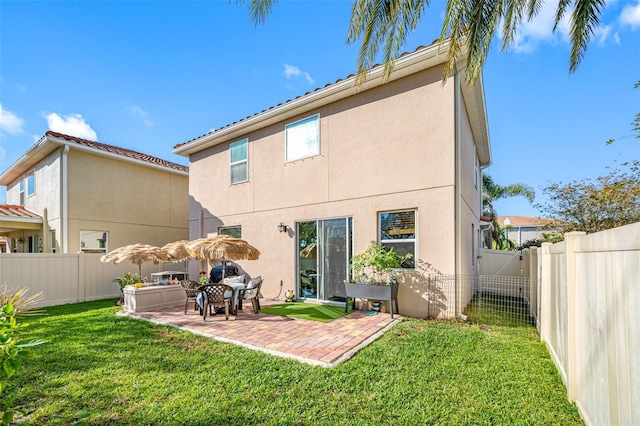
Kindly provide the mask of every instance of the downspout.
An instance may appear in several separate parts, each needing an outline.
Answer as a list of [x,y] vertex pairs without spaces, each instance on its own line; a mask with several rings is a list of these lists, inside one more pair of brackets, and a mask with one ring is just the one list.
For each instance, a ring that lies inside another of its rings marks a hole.
[[51,245],[50,238],[50,228],[48,222],[48,209],[44,207],[43,212],[43,222],[42,233],[43,231],[42,240],[42,253],[49,253]]
[[[199,237],[197,238],[203,238],[204,236],[204,210],[200,208],[199,217]],[[206,265],[205,260],[201,260],[199,266],[199,272],[204,271],[206,271]]]
[[454,225],[455,257],[454,255],[455,285],[455,317],[462,317],[461,298],[461,282],[462,276],[460,256],[461,258],[461,206],[460,199],[461,193],[460,189],[461,181],[461,169],[460,165],[461,161],[460,137],[461,133],[460,126],[461,91],[460,86],[460,75],[464,68],[460,70],[457,70],[454,76],[454,110],[455,130],[454,139],[455,172],[454,207],[455,214]]
[[62,253],[68,253],[68,238],[69,240],[68,231],[68,161],[69,145],[65,145],[62,152],[61,163],[61,189],[60,187],[61,195],[61,233]]

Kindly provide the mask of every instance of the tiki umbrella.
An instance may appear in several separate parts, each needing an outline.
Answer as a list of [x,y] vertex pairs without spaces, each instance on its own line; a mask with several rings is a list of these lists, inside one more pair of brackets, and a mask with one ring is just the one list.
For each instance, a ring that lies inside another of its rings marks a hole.
[[180,240],[165,245],[161,248],[171,257],[171,260],[175,262],[185,260],[185,272],[187,272],[188,266],[188,261],[192,256],[186,248],[186,244],[190,241],[186,240]]
[[171,261],[170,255],[158,247],[139,243],[137,244],[121,247],[101,257],[101,261],[105,263],[111,263],[118,264],[124,261],[129,261],[139,266],[139,275],[141,278],[141,265],[146,262],[151,261],[155,264],[162,262]]
[[317,256],[317,245],[316,243],[312,243],[304,248],[300,253],[301,256],[307,258],[316,258]]
[[[186,248],[193,258],[201,260],[216,260],[220,259],[224,262],[226,260],[255,260],[259,258],[260,254],[259,250],[244,240],[226,235],[218,235],[210,237],[197,239],[186,244]],[[222,271],[222,278],[224,279],[225,268],[223,266]]]

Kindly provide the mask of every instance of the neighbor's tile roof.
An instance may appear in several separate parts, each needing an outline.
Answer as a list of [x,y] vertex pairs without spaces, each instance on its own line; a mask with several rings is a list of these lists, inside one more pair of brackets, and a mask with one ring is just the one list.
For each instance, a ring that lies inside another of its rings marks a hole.
[[0,204],[0,216],[8,216],[30,218],[40,218],[41,216],[35,213],[28,210],[23,206],[19,205]]
[[500,226],[504,226],[505,220],[508,218],[512,227],[546,227],[551,225],[552,221],[549,219],[537,218],[533,217],[514,215],[516,216],[498,216],[496,219]]
[[74,142],[78,144],[132,158],[160,165],[169,168],[185,172],[189,171],[188,167],[139,152],[115,146],[88,140],[48,130],[48,131],[44,134]]
[[[175,149],[201,138],[207,135],[215,133],[254,117],[294,101],[298,99],[319,91],[353,77],[356,74],[349,74],[348,76],[342,79],[338,79],[333,83],[327,83],[324,87],[319,87],[310,92],[306,92],[304,95],[300,95],[292,99],[287,100],[274,106],[268,108],[252,115],[239,120],[199,136],[185,142],[176,144],[173,149]],[[422,45],[417,47],[413,52],[403,52],[398,58],[414,53],[432,46],[438,42],[436,38],[430,45],[426,46]],[[382,66],[381,64],[375,64],[369,71]]]

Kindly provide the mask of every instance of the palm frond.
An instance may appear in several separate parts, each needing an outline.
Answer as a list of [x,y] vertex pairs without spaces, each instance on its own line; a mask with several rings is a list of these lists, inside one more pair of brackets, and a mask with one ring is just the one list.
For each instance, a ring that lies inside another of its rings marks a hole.
[[471,12],[470,2],[462,0],[448,0],[445,12],[443,25],[439,40],[441,46],[448,38],[449,42],[449,47],[447,59],[443,72],[443,79],[445,79],[453,72],[455,65],[455,60],[459,57],[462,47],[466,40],[468,35],[468,29],[469,16]]
[[485,0],[475,2],[469,22],[469,47],[467,67],[465,73],[467,79],[472,85],[480,74],[490,48],[494,33],[501,18],[502,14],[502,4],[501,0]]
[[567,9],[571,4],[574,0],[560,0],[557,7],[554,25],[553,30],[555,32],[559,24],[562,20],[565,14]]
[[[255,27],[264,23],[270,14],[277,0],[249,0],[249,14],[250,20]],[[244,0],[236,0],[236,4],[241,4],[245,2]]]
[[526,11],[530,16],[531,10],[531,3],[535,3],[535,0],[531,1],[527,0],[513,0],[511,1],[505,1],[503,8],[503,21],[501,31],[502,35],[501,50],[506,51],[513,43],[519,27],[524,17]]
[[394,68],[395,61],[398,57],[405,43],[408,36],[417,26],[428,3],[428,0],[356,0],[353,5],[351,19],[346,43],[351,44],[361,40],[357,59],[356,85],[364,82],[370,69],[373,68],[378,57],[380,46],[382,46],[383,77],[386,82],[389,78]]
[[605,0],[576,0],[576,6],[572,16],[571,30],[570,31],[572,44],[570,58],[569,70],[571,73],[575,72],[585,54],[590,40],[594,33],[596,27],[600,26],[600,17],[605,4]]

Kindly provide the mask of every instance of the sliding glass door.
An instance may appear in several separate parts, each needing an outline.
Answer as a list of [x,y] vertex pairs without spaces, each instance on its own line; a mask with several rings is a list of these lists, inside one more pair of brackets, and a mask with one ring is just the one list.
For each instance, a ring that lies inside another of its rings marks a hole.
[[344,301],[346,297],[343,282],[348,276],[352,245],[352,217],[302,222],[297,223],[298,264],[297,269],[297,298],[314,299],[329,301]]

